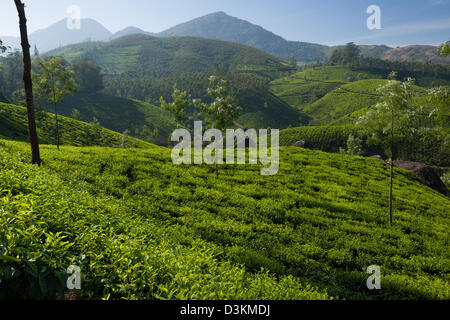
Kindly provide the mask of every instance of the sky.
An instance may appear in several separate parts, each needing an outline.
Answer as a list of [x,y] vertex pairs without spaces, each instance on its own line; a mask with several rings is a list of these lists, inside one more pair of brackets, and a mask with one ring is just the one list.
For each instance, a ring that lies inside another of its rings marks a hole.
[[[402,46],[412,44],[424,44],[437,45],[450,40],[450,0],[238,0],[70,0],[22,0],[26,5],[29,33],[44,28],[68,16],[67,8],[72,5],[77,5],[81,10],[81,17],[95,19],[112,32],[116,32],[130,26],[134,26],[150,32],[159,32],[180,23],[214,12],[223,11],[230,15],[261,26],[288,40],[301,41],[331,45],[343,44],[352,41],[358,44],[384,44],[392,46]],[[19,35],[17,13],[13,0],[0,0],[0,36],[15,36]],[[372,5],[378,5],[381,13],[381,29],[370,30],[367,26],[368,17],[367,8]]]

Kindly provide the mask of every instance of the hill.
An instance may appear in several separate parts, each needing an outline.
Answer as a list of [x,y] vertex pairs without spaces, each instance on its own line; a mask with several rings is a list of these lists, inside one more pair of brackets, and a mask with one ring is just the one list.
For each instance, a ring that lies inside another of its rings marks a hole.
[[[168,139],[173,131],[177,126],[176,122],[170,114],[159,107],[137,100],[128,99],[97,93],[79,93],[74,96],[67,96],[58,106],[58,112],[70,118],[74,109],[78,110],[81,116],[80,120],[88,122],[92,121],[94,117],[99,121],[102,126],[111,130],[122,133],[127,129],[134,135],[137,130],[141,130],[145,126],[152,132],[156,130],[157,134],[152,138],[152,142],[163,145],[167,145]],[[49,112],[52,109],[48,108]]]
[[[95,127],[91,124],[60,116],[59,118],[60,132],[60,140],[62,145],[73,146],[89,146],[93,145],[107,147],[119,147],[124,146],[141,148],[150,146],[150,144],[140,140],[130,137],[124,138],[123,135],[101,127]],[[29,141],[27,115],[26,108],[19,106],[4,103],[0,103],[0,138],[18,141]],[[54,115],[46,112],[41,112],[36,115],[37,121],[37,130],[40,143],[49,144],[56,144],[55,132]]]
[[[69,29],[67,26],[67,19],[63,19],[46,28],[32,32],[29,36],[29,41],[32,49],[36,45],[41,54],[51,50],[71,44],[89,41],[107,41],[111,36],[113,34],[97,21],[92,19],[81,19],[80,24],[80,28]],[[20,47],[20,37],[0,37],[4,41],[6,46],[10,46],[14,49]]]
[[[310,125],[338,125],[354,123],[354,121],[345,120],[352,114],[374,105],[378,102],[379,98],[376,91],[378,87],[386,82],[384,74],[365,70],[352,69],[345,66],[321,66],[307,69],[303,71],[275,80],[270,83],[270,91],[298,110],[313,118]],[[426,96],[426,89],[419,86],[415,86],[417,97]],[[418,78],[422,82],[426,82],[424,78]]]
[[91,59],[107,73],[114,74],[125,72],[135,72],[141,75],[148,75],[154,77],[161,77],[171,75],[179,75],[185,73],[200,72],[216,66],[222,66],[230,70],[239,70],[252,71],[262,70],[277,72],[290,70],[291,68],[278,58],[272,56],[257,49],[242,45],[223,41],[189,37],[159,38],[146,35],[131,35],[104,43],[86,43],[69,46],[49,52],[48,56],[62,56],[70,61],[86,58]]
[[393,49],[384,52],[380,58],[391,61],[395,61],[406,62],[404,61],[413,62],[420,62],[424,63],[428,62],[440,64],[450,64],[450,58],[440,57],[438,53],[438,47],[434,46],[416,45],[407,46]]
[[[449,299],[448,267],[449,259],[447,249],[450,199],[422,185],[411,173],[396,169],[395,199],[394,206],[395,216],[393,228],[387,227],[388,168],[377,160],[332,154],[296,148],[288,148],[281,151],[280,174],[267,178],[260,175],[259,166],[224,166],[220,168],[221,176],[217,181],[209,166],[176,166],[170,162],[170,150],[153,146],[149,149],[65,148],[62,153],[47,147],[42,148],[43,168],[28,166],[28,144],[0,141],[0,166],[1,203],[0,230],[9,240],[3,243],[4,255],[12,257],[6,265],[23,271],[22,276],[34,283],[31,276],[22,265],[32,257],[39,257],[29,262],[39,270],[49,270],[41,281],[52,285],[53,278],[68,265],[76,263],[84,273],[82,290],[76,293],[78,299],[250,299],[325,299],[332,297],[343,299]],[[382,290],[368,291],[366,268],[371,265],[379,265],[382,271]],[[14,281],[20,281],[14,274],[5,285],[15,288]]]
[[309,62],[326,60],[327,54],[330,49],[326,46],[302,42],[296,42],[288,41],[277,35],[261,27],[240,19],[230,16],[223,12],[216,12],[176,26],[162,32],[158,35],[163,37],[186,36],[193,36],[227,41],[244,44],[261,50],[283,59],[287,59],[290,57],[295,57],[297,61]]
[[135,34],[140,34],[156,36],[155,35],[154,33],[147,32],[141,29],[134,27],[128,27],[115,33],[110,37],[110,40],[113,40],[122,37]]
[[319,67],[315,67],[275,80],[270,83],[270,89],[275,94],[295,108],[302,111],[318,100],[324,97],[329,93],[342,86],[350,82],[366,79],[379,79],[383,77],[378,74],[365,71],[352,70],[344,66],[323,66]]
[[[85,58],[91,58],[109,74],[105,78],[105,91],[110,94],[117,94],[123,97],[132,97],[158,104],[161,96],[169,100],[173,90],[173,86],[177,85],[180,90],[185,90],[192,94],[194,98],[204,98],[211,74],[215,74],[226,79],[229,77],[236,90],[239,104],[244,108],[243,114],[238,121],[246,127],[261,128],[285,128],[289,126],[305,125],[310,119],[268,91],[264,84],[269,76],[273,78],[282,73],[293,69],[281,60],[256,49],[242,45],[222,41],[188,37],[163,39],[144,35],[132,35],[106,43],[88,43],[70,46],[47,53],[50,55],[61,55],[70,61]],[[144,125],[143,123],[133,125],[130,121],[141,121],[142,117],[122,115],[115,120],[115,124],[104,121],[106,114],[101,117],[96,116],[104,126],[113,130],[119,131]],[[62,114],[70,115],[72,108],[77,108],[83,114],[87,113],[75,106],[79,101],[68,98],[69,107],[64,103]],[[90,99],[98,100],[93,102],[99,110],[109,107],[106,101],[102,107],[103,95],[92,95]],[[130,122],[126,125],[118,125],[119,121]],[[169,136],[169,131],[157,129],[163,133]],[[94,114],[90,112],[85,116],[90,117]]]

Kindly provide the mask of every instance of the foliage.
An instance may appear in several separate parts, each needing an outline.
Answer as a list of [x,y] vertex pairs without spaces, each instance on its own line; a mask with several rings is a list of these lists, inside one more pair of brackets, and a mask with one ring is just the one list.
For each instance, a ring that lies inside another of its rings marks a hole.
[[79,60],[81,61],[76,61],[71,65],[74,71],[74,75],[77,85],[78,91],[91,93],[100,91],[104,89],[103,80],[103,76],[101,72],[101,68],[95,65],[92,61],[88,60]]
[[331,64],[345,65],[350,64],[359,59],[361,51],[360,50],[353,42],[349,42],[342,50],[336,49],[334,50],[329,60]]
[[166,103],[163,97],[160,98],[161,107],[169,112],[174,116],[178,123],[184,124],[189,119],[188,114],[188,109],[192,107],[192,100],[190,95],[186,91],[182,92],[175,87],[174,86],[174,91],[172,95],[173,103]]
[[[73,263],[82,270],[82,290],[74,293],[77,299],[314,299],[334,297],[342,299],[449,299],[448,210],[450,203],[448,198],[424,186],[409,172],[397,169],[398,181],[395,204],[398,224],[387,230],[384,215],[386,204],[381,196],[387,188],[388,168],[377,160],[292,148],[281,150],[280,175],[262,178],[259,166],[223,166],[222,180],[213,179],[210,166],[176,166],[170,162],[170,150],[153,146],[148,149],[66,148],[62,154],[44,145],[42,169],[28,165],[28,145],[3,141],[0,145],[0,211],[0,232],[4,255],[25,261],[33,259],[35,263],[63,273]],[[372,292],[366,288],[366,267],[375,264],[382,268],[382,291]],[[2,272],[12,264],[2,262]]]
[[217,129],[223,132],[228,128],[234,127],[235,123],[241,112],[242,108],[238,106],[236,100],[229,92],[227,88],[227,82],[224,80],[219,80],[214,76],[210,76],[210,84],[207,91],[212,101],[210,104],[205,103],[199,100],[195,100],[194,104],[201,112],[201,117],[202,115],[209,126],[211,128]]
[[39,70],[33,73],[33,82],[36,95],[39,99],[47,101],[52,104],[56,104],[62,101],[65,95],[74,94],[76,90],[76,84],[73,78],[74,74],[73,70],[64,66],[64,62],[60,57],[52,58],[51,59],[43,60],[39,58],[35,58],[35,64]]
[[[369,134],[368,142],[382,146],[389,156],[408,158],[413,153],[418,152],[423,155],[433,153],[432,158],[436,164],[442,163],[448,154],[449,137],[448,117],[444,117],[448,112],[448,92],[445,88],[431,90],[429,102],[425,105],[420,104],[414,98],[413,80],[402,82],[395,80],[391,80],[385,85],[380,87],[378,91],[383,98],[374,108],[370,108],[367,113],[359,119],[358,125]],[[426,157],[421,159],[428,162]]]
[[43,60],[36,56],[35,62],[38,67],[38,73],[34,73],[32,74],[34,85],[34,90],[37,97],[54,105],[57,147],[59,150],[60,140],[57,108],[57,104],[63,100],[64,96],[75,93],[76,89],[76,84],[73,76],[74,72],[63,65],[63,60],[59,57]]
[[352,134],[348,137],[347,144],[347,148],[345,149],[341,149],[341,153],[350,155],[359,156],[363,156],[365,153],[363,149],[363,144],[362,140],[358,137]]
[[441,47],[439,49],[440,55],[444,57],[446,57],[450,56],[450,41],[448,41],[441,45]]
[[262,76],[249,73],[235,72],[229,72],[221,68],[213,68],[203,72],[186,74],[161,78],[142,77],[134,73],[127,73],[119,75],[107,76],[105,80],[105,92],[111,95],[117,95],[126,98],[136,98],[156,105],[160,103],[161,96],[166,101],[172,99],[174,85],[181,92],[186,92],[194,98],[210,102],[210,98],[207,94],[207,89],[209,85],[209,78],[212,74],[227,81],[231,93],[236,97],[238,104],[243,107],[242,115],[237,121],[246,127],[257,128],[286,128],[290,125],[293,126],[306,125],[309,119],[306,115],[296,110],[269,91],[268,79]]

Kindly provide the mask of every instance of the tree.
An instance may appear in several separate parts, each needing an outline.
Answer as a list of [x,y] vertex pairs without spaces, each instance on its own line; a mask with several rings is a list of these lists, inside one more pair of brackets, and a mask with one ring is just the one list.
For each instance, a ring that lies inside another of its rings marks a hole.
[[88,133],[89,141],[90,145],[95,145],[99,144],[102,136],[102,133],[103,129],[98,120],[94,117],[91,123],[90,122],[90,127]]
[[412,87],[414,81],[411,79],[405,82],[394,80],[397,73],[391,73],[389,82],[385,85],[381,86],[377,90],[381,96],[381,102],[377,104],[375,108],[368,111],[367,114],[359,119],[358,125],[369,134],[369,143],[374,143],[382,146],[390,158],[390,182],[389,205],[389,224],[392,225],[393,183],[394,169],[394,160],[396,156],[396,148],[401,141],[408,138],[411,122],[410,118],[415,107],[413,100]]
[[71,118],[77,120],[81,120],[82,117],[80,112],[79,111],[79,110],[74,108],[73,110],[72,108],[71,117]]
[[35,43],[34,50],[34,55],[35,57],[39,57],[39,52],[36,44]]
[[362,140],[358,137],[352,134],[350,134],[347,141],[347,149],[341,149],[341,153],[351,155],[357,156],[361,156],[365,153],[364,152],[362,144]]
[[294,56],[290,57],[289,56],[288,63],[289,65],[294,68],[297,68],[297,62]]
[[93,61],[89,60],[82,60],[73,63],[72,67],[74,71],[74,75],[76,83],[77,83],[78,91],[90,93],[97,92],[104,89],[103,80],[103,75],[99,66],[95,65]]
[[192,102],[191,97],[186,91],[182,92],[178,90],[176,86],[174,86],[174,90],[172,95],[173,103],[167,103],[161,96],[160,99],[161,107],[169,112],[174,116],[178,123],[184,126],[189,119],[188,113],[188,109],[192,106]]
[[352,42],[349,42],[343,49],[337,50],[337,49],[333,51],[329,61],[332,64],[351,64],[355,62],[355,61],[359,59],[361,53],[359,47]]
[[12,93],[24,87],[23,82],[23,70],[24,66],[23,61],[23,56],[20,51],[16,50],[11,52],[5,57],[3,59],[2,86],[2,89],[5,96],[10,97]]
[[213,101],[209,104],[204,103],[200,100],[195,100],[194,105],[202,112],[201,114],[209,125],[209,127],[223,131],[230,127],[234,126],[234,122],[240,115],[242,108],[238,106],[236,100],[229,92],[227,88],[227,82],[224,80],[218,80],[216,76],[211,76],[209,87],[207,90],[208,94]]
[[442,57],[446,57],[450,56],[450,41],[447,41],[447,42],[441,45],[439,50],[440,54]]
[[59,151],[60,142],[57,107],[57,103],[61,102],[66,94],[74,94],[76,90],[76,84],[73,75],[73,71],[63,65],[62,58],[58,57],[44,60],[37,58],[35,60],[38,67],[39,73],[33,73],[33,77],[36,85],[37,97],[54,105],[57,148]]
[[36,127],[34,111],[33,91],[33,87],[31,75],[31,65],[30,46],[28,40],[27,26],[26,24],[25,5],[19,0],[14,0],[19,16],[19,23],[21,38],[21,43],[23,54],[23,63],[24,67],[23,78],[26,97],[26,101],[29,133],[32,157],[32,163],[40,165],[41,162],[38,138]]
[[121,136],[120,143],[120,147],[123,148],[127,148],[129,147],[129,143],[128,139],[130,135],[130,131],[127,129],[126,129]]
[[0,53],[2,53],[6,52],[7,48],[8,47],[4,46],[2,41],[0,38]]
[[[223,134],[226,129],[234,126],[235,121],[239,116],[242,110],[241,106],[238,106],[236,100],[229,92],[227,88],[227,82],[224,80],[218,80],[216,76],[211,76],[209,86],[207,90],[208,94],[213,102],[209,104],[205,103],[198,99],[194,101],[194,105],[201,111],[201,116],[203,116],[209,127],[221,131]],[[216,178],[218,179],[219,176],[218,165],[216,161]]]

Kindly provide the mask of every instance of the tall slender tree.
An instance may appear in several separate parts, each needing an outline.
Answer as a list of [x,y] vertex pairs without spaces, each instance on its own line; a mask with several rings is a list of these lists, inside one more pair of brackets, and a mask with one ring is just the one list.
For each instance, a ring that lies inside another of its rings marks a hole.
[[45,60],[38,58],[35,59],[37,65],[40,73],[33,73],[33,77],[36,85],[36,91],[38,98],[45,100],[54,105],[56,133],[56,139],[58,151],[60,145],[60,141],[57,106],[57,103],[61,102],[65,95],[74,94],[76,90],[76,84],[74,78],[74,73],[71,69],[64,67],[62,59],[63,58],[57,57]]
[[30,46],[28,40],[27,25],[27,21],[25,13],[25,5],[19,0],[14,0],[19,16],[19,23],[21,38],[21,43],[23,54],[24,71],[23,76],[26,98],[26,102],[28,121],[28,125],[32,158],[32,163],[40,165],[41,161],[38,138],[36,127],[35,116],[34,111],[33,90],[31,74],[31,65]]
[[397,76],[396,72],[392,72],[389,77],[389,82],[377,89],[381,96],[381,102],[377,104],[375,108],[369,110],[366,115],[360,118],[358,124],[361,128],[369,134],[369,143],[372,143],[383,146],[390,159],[390,174],[389,207],[389,225],[393,224],[393,193],[394,171],[394,161],[396,157],[398,145],[410,135],[411,114],[414,114],[415,104],[413,100],[413,95],[412,86],[414,82],[411,78],[404,82],[395,80]]

